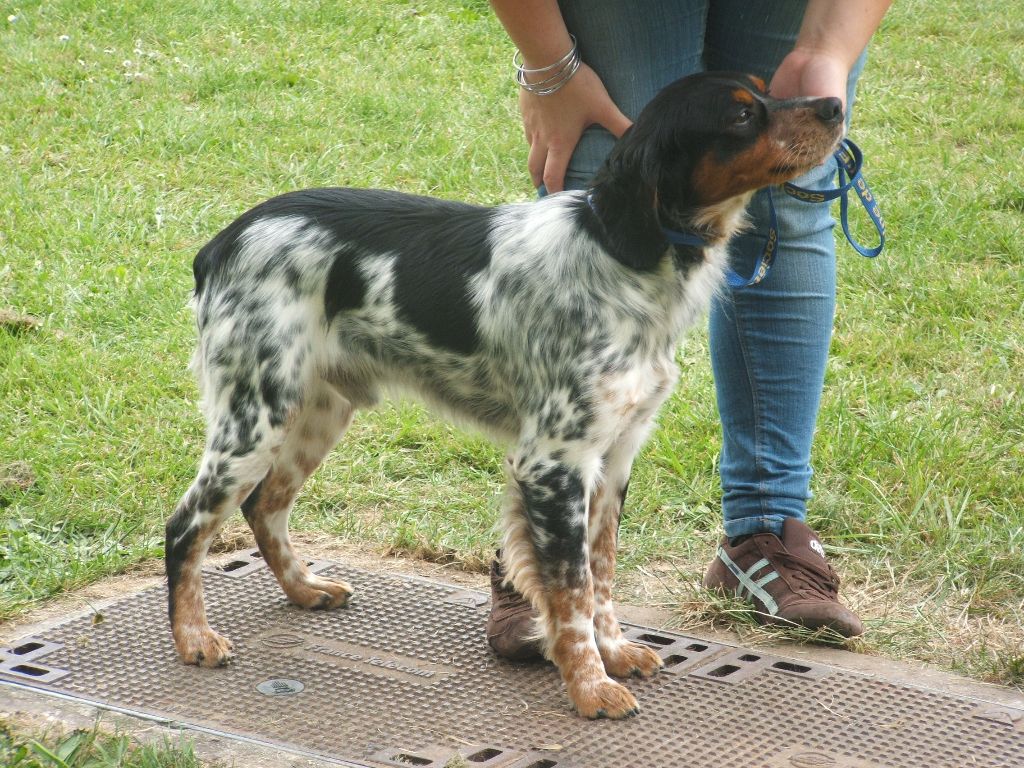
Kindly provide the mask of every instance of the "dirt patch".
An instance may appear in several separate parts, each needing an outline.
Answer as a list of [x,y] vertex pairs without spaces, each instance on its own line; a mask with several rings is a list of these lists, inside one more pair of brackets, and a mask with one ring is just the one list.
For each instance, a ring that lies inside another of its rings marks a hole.
[[0,328],[9,332],[17,334],[35,330],[41,327],[42,323],[40,319],[31,315],[23,314],[7,308],[0,308]]
[[15,461],[0,466],[0,492],[7,491],[25,491],[32,487],[37,480],[30,464],[25,461]]

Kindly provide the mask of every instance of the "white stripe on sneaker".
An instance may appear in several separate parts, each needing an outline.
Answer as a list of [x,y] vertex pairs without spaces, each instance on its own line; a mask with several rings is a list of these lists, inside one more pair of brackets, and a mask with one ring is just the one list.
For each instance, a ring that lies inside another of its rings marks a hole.
[[779,576],[778,572],[774,570],[755,582],[750,576],[770,563],[767,559],[762,559],[745,572],[729,557],[724,548],[720,546],[718,552],[720,559],[739,581],[737,593],[740,597],[744,597],[744,591],[749,591],[751,599],[756,598],[762,602],[769,613],[774,616],[778,613],[779,607],[770,594],[762,587]]

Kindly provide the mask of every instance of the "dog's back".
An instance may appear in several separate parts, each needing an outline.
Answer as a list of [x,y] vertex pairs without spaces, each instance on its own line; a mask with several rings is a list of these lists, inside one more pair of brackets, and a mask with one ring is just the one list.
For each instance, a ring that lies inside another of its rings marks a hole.
[[[595,368],[626,367],[629,357],[663,354],[676,339],[684,280],[674,273],[639,276],[604,253],[597,231],[565,223],[593,215],[579,192],[555,196],[539,203],[485,208],[392,192],[319,188],[287,194],[261,204],[232,223],[200,251],[194,263],[199,349],[195,366],[205,393],[239,378],[238,391],[259,391],[271,410],[270,423],[281,424],[312,378],[321,377],[335,384],[356,407],[374,405],[383,389],[420,397],[456,419],[504,440],[515,439],[524,418],[553,389],[580,390]],[[243,409],[245,397],[235,396],[236,406]]]

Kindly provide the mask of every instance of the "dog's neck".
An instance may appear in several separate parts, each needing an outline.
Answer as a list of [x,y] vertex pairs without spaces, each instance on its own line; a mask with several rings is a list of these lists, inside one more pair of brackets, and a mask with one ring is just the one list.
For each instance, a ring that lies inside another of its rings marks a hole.
[[[711,206],[699,206],[693,201],[663,193],[643,180],[640,173],[621,167],[613,169],[606,165],[595,181],[589,193],[591,208],[601,223],[610,255],[627,266],[642,271],[654,270],[669,253],[684,264],[702,261],[704,248],[723,245],[744,226],[746,207],[752,192]],[[696,236],[703,244],[673,244],[665,230],[671,230]]]

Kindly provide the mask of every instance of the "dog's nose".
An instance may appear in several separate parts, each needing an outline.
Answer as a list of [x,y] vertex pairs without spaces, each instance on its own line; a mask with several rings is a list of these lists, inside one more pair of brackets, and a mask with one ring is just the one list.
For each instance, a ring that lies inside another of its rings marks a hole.
[[824,122],[830,124],[834,124],[841,121],[843,117],[843,108],[841,100],[835,97],[829,97],[820,99],[816,102],[816,115]]

